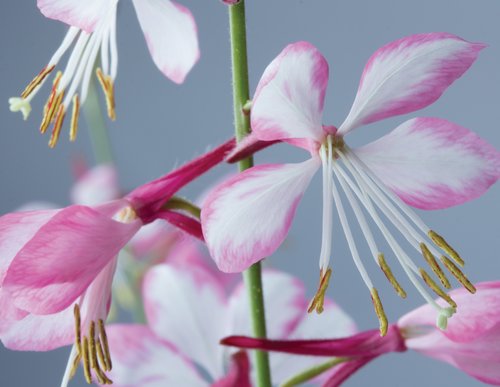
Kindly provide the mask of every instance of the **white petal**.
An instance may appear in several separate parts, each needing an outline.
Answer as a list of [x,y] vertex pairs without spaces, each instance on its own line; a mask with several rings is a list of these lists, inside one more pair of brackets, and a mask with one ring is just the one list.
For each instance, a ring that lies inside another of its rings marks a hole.
[[197,29],[193,16],[187,8],[169,0],[132,0],[150,52],[154,62],[163,74],[176,83],[182,83],[188,73],[197,61],[199,56]]

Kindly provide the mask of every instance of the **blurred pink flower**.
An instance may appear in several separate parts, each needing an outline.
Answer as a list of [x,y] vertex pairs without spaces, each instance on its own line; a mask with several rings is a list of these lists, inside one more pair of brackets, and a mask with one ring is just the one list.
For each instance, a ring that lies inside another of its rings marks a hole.
[[434,325],[434,314],[431,306],[425,305],[405,315],[395,324],[390,326],[386,337],[381,338],[376,330],[359,333],[346,339],[318,340],[298,340],[290,341],[262,340],[243,337],[230,337],[223,340],[223,344],[246,348],[252,348],[304,355],[349,357],[349,361],[338,366],[333,374],[325,385],[330,387],[337,386],[364,365],[381,355],[395,351],[399,352],[412,349],[431,357],[448,363],[477,379],[489,384],[500,385],[500,311],[500,282],[486,282],[477,284],[477,293],[474,297],[462,288],[449,293],[460,305],[453,319],[450,320],[446,330],[439,330]]
[[[71,118],[70,141],[76,138],[80,105],[84,103],[87,97],[90,81],[99,52],[101,68],[96,70],[96,75],[104,91],[109,118],[115,119],[114,81],[117,75],[118,63],[118,56],[116,40],[116,17],[118,0],[90,0],[83,2],[76,0],[38,0],[37,4],[40,10],[46,17],[62,21],[70,26],[69,30],[61,44],[47,64],[19,96],[9,99],[11,111],[21,111],[26,120],[31,110],[30,102],[58,64],[61,58],[74,43],[74,47],[64,72],[59,71],[54,79],[51,93],[47,101],[40,130],[43,134],[54,121],[49,147],[54,147],[58,140],[65,116],[71,103],[73,107]],[[196,24],[192,15],[188,9],[170,0],[132,0],[133,4],[147,43],[153,61],[163,74],[176,83],[181,83],[199,58],[199,54]]]
[[[439,98],[444,91],[470,67],[485,46],[478,43],[471,43],[448,33],[430,33],[409,36],[385,45],[373,54],[364,69],[356,97],[347,118],[338,128],[321,124],[329,71],[327,61],[314,46],[306,42],[290,43],[266,69],[257,87],[251,109],[252,134],[243,142],[243,146],[256,150],[263,146],[263,142],[283,141],[309,151],[312,158],[299,164],[272,164],[255,166],[217,186],[209,195],[202,209],[203,232],[212,257],[223,272],[240,272],[273,253],[287,237],[297,207],[314,174],[322,166],[323,186],[323,221],[320,257],[320,289],[310,307],[319,307],[330,276],[329,264],[332,253],[332,235],[333,209],[335,205],[354,262],[373,299],[383,334],[387,328],[387,321],[376,289],[360,257],[336,182],[340,185],[353,211],[376,263],[384,272],[400,295],[406,298],[406,293],[397,281],[376,242],[362,208],[370,215],[408,277],[425,299],[437,309],[441,326],[452,313],[452,309],[439,307],[419,280],[423,280],[434,290],[431,277],[415,264],[382,221],[378,210],[387,218],[412,246],[423,255],[446,288],[451,287],[435,258],[442,256],[436,247],[440,247],[461,266],[463,261],[444,239],[427,226],[409,206],[425,209],[438,209],[460,204],[480,196],[500,177],[500,153],[472,132],[446,120],[435,118],[414,118],[405,122],[388,134],[360,148],[350,148],[343,137],[361,125],[424,108]],[[444,256],[443,263],[454,274],[458,273],[453,262]],[[459,278],[473,292],[473,287],[461,272]],[[241,146],[235,151],[244,154],[247,150]]]
[[[224,335],[239,333],[251,334],[249,303],[243,283],[238,284],[230,291],[227,284],[236,276],[217,273],[206,265],[204,260],[191,239],[170,255],[166,262],[150,269],[143,282],[143,295],[148,325],[110,325],[107,330],[114,366],[110,375],[116,386],[144,386],[151,380],[163,385],[196,386],[250,386],[246,355],[220,346],[219,341]],[[269,336],[279,338],[306,338],[331,335],[345,336],[355,332],[354,322],[337,306],[328,300],[323,318],[305,313],[307,306],[303,285],[288,274],[275,271],[264,271],[263,278]],[[297,357],[273,354],[271,358],[272,378],[277,382],[286,380],[298,369],[316,364],[319,360],[312,357]],[[239,384],[234,384],[235,374],[239,377]]]

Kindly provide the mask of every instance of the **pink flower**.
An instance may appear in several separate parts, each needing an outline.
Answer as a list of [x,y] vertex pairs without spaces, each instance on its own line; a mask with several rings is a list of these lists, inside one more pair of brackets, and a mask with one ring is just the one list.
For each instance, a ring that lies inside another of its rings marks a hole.
[[[86,100],[89,84],[99,52],[102,66],[95,72],[104,92],[109,118],[115,119],[114,81],[117,75],[118,59],[116,40],[116,17],[118,0],[91,0],[83,2],[76,0],[38,0],[37,3],[40,10],[46,17],[62,21],[70,26],[69,30],[61,44],[47,64],[19,96],[9,99],[11,111],[21,111],[26,120],[31,110],[30,103],[57,65],[62,57],[74,43],[74,47],[64,72],[59,71],[54,79],[51,93],[46,104],[40,130],[42,134],[54,123],[49,146],[54,147],[58,140],[63,122],[71,104],[70,140],[75,140],[78,127],[79,108]],[[163,74],[176,83],[181,83],[199,58],[199,54],[196,25],[192,15],[188,9],[171,0],[132,0],[153,61]]]
[[477,284],[477,294],[473,296],[461,289],[450,292],[450,296],[460,303],[460,307],[444,332],[434,327],[434,314],[431,306],[425,305],[405,315],[394,325],[390,326],[386,337],[380,338],[377,331],[367,331],[345,339],[286,341],[261,340],[242,337],[225,338],[222,343],[243,348],[255,348],[304,355],[350,357],[349,361],[337,367],[334,373],[325,385],[330,387],[338,386],[353,373],[370,361],[383,354],[393,352],[399,352],[412,349],[434,358],[448,363],[485,383],[496,385],[500,385],[500,312],[500,282],[486,282]]
[[[174,224],[193,235],[201,237],[201,226],[197,220],[185,214],[162,207],[179,189],[220,162],[234,145],[234,140],[230,140],[213,150],[158,179],[141,186],[122,198],[98,205],[73,205],[62,209],[31,211],[8,214],[0,218],[0,303],[3,307],[0,328],[0,337],[7,348],[22,350],[48,350],[75,342],[63,384],[67,383],[75,364],[82,358],[87,366],[94,355],[106,349],[104,322],[108,313],[111,294],[111,285],[117,262],[117,255],[120,250],[142,226],[157,219],[174,220]],[[107,362],[102,368],[106,371],[111,368]],[[91,377],[88,370],[87,379]]]
[[441,257],[441,262],[473,292],[474,288],[451,260],[437,250],[438,246],[460,266],[464,262],[445,240],[424,223],[408,205],[423,209],[447,208],[481,196],[500,176],[500,154],[493,147],[465,128],[439,118],[414,118],[405,122],[388,134],[360,148],[350,148],[343,137],[359,126],[392,116],[412,112],[433,103],[444,91],[472,65],[484,45],[465,41],[453,35],[444,33],[430,33],[410,36],[390,43],[376,51],[369,60],[364,70],[356,97],[350,112],[339,128],[322,125],[322,115],[329,70],[327,61],[316,48],[307,42],[291,44],[267,67],[256,90],[251,111],[252,133],[236,153],[262,148],[264,142],[283,141],[309,151],[312,157],[303,163],[259,165],[229,179],[211,192],[202,210],[203,232],[212,257],[223,272],[239,272],[274,252],[286,237],[299,202],[313,175],[322,166],[323,186],[323,226],[320,256],[320,288],[310,307],[318,309],[330,275],[329,263],[331,255],[333,208],[337,210],[354,262],[371,294],[381,325],[382,335],[387,328],[387,322],[379,296],[359,255],[341,199],[337,184],[341,187],[354,213],[375,261],[401,296],[405,297],[406,293],[394,276],[374,238],[362,208],[370,215],[408,277],[424,298],[438,310],[441,327],[454,310],[436,305],[420,278],[433,290],[447,297],[426,271],[415,264],[383,222],[379,211],[400,231],[409,244],[422,254],[446,289],[451,286],[435,257]]
[[[251,330],[249,312],[250,308],[242,282],[231,291],[227,286],[229,274],[222,277],[205,265],[201,256],[192,241],[188,241],[187,246],[183,246],[169,257],[166,263],[154,267],[146,274],[143,287],[145,309],[149,326],[139,325],[110,325],[107,330],[114,366],[110,376],[116,386],[144,386],[153,379],[158,385],[193,386],[250,386],[247,361],[245,353],[231,351],[219,345],[219,340],[227,334],[242,333],[250,334]],[[275,271],[265,271],[263,277],[269,336],[279,338],[307,338],[326,335],[345,336],[355,331],[354,322],[337,306],[328,300],[325,310],[325,318],[320,319],[315,315],[304,314],[307,304],[302,283],[287,274]],[[271,358],[273,379],[277,382],[284,381],[298,369],[316,364],[319,359],[311,357],[297,357],[274,354]],[[235,373],[242,384],[234,383]]]

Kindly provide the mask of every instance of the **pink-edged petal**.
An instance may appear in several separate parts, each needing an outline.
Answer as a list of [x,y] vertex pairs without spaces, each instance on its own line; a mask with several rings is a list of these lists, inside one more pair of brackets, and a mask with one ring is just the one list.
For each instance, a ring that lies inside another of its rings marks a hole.
[[82,176],[78,180],[72,188],[71,195],[73,203],[91,206],[101,204],[116,199],[120,196],[120,191],[116,169],[112,164],[102,164],[88,171]]
[[499,322],[489,330],[481,335],[469,341],[464,342],[451,340],[442,332],[436,329],[426,335],[406,340],[407,347],[417,351],[428,356],[448,363],[474,377],[486,383],[500,386],[500,322]]
[[307,161],[296,164],[262,165],[247,170],[229,179],[209,194],[202,209],[201,217],[203,231],[210,253],[220,270],[227,272],[239,272],[244,270],[252,264],[273,253],[280,245],[286,237],[298,204],[312,177],[321,164],[319,158],[313,158]]
[[[32,351],[49,351],[60,347],[69,345],[74,341],[75,335],[75,331],[73,305],[55,314],[43,315],[39,315],[29,314],[24,317],[10,323],[8,328],[1,332],[0,338],[5,347],[13,350]],[[2,310],[2,319],[4,318]]]
[[[313,339],[346,337],[354,334],[357,330],[354,321],[341,308],[331,301],[326,299],[323,312],[321,315],[314,313],[308,314],[302,309],[301,320],[294,330],[283,338],[290,339]],[[271,368],[273,372],[273,378],[276,382],[281,383],[287,380],[302,370],[305,370],[319,364],[324,363],[325,359],[320,357],[282,354],[272,353],[270,356]]]
[[49,18],[61,21],[71,26],[77,27],[89,33],[95,29],[96,25],[106,13],[107,7],[116,7],[118,0],[88,0],[84,1],[76,0],[37,0],[38,7],[43,15]]
[[31,238],[37,233],[40,228],[59,212],[59,210],[36,210],[34,211],[28,211],[11,213],[0,217],[0,285],[1,285],[9,266],[16,255]]
[[224,160],[226,156],[235,146],[235,140],[234,138],[227,141],[210,151],[157,179],[143,185],[137,188],[127,195],[127,198],[131,203],[138,216],[146,223],[150,222],[156,218],[156,214],[165,203],[179,190],[193,180],[209,170]]
[[[57,212],[51,219],[38,229],[36,233],[19,251],[13,260],[4,279],[3,286],[12,296],[17,307],[38,314],[46,314],[58,312],[69,306],[89,285],[92,281],[137,231],[142,223],[138,219],[127,224],[113,220],[108,214],[99,212],[91,207],[73,205]],[[127,201],[118,201],[102,208],[105,213],[117,205],[122,207],[126,205]]]
[[169,0],[132,0],[150,52],[154,62],[163,74],[174,82],[179,84],[183,82],[186,76],[199,58],[199,53],[196,23],[191,13],[186,7]]
[[408,204],[421,209],[438,209],[460,204],[481,196],[500,176],[500,153],[474,133],[465,128],[445,120],[436,118],[417,118],[407,121],[385,136],[355,151],[358,156],[381,180]]
[[[476,284],[477,292],[473,295],[461,288],[451,291],[450,296],[455,300],[458,305],[457,311],[448,321],[448,327],[441,333],[452,341],[461,342],[466,342],[471,341],[489,331],[495,327],[500,323],[500,282],[485,282]],[[405,329],[407,328],[423,326],[435,327],[435,309],[427,304],[403,316],[398,322],[398,326]]]
[[299,42],[289,45],[276,57],[266,69],[260,81],[255,94],[251,110],[251,124],[253,132],[258,139],[268,141],[287,139],[305,139],[320,143],[324,137],[322,126],[322,116],[326,87],[327,87],[329,71],[327,62],[318,49],[308,42]]
[[377,121],[392,116],[408,113],[426,107],[438,99],[446,89],[468,69],[476,59],[479,53],[486,45],[468,42],[454,35],[446,33],[428,33],[409,36],[390,43],[377,50],[368,61],[363,72],[357,94],[349,114],[339,129],[339,134],[344,134],[361,125]]
[[[264,300],[266,308],[267,333],[268,337],[275,338],[285,338],[290,335],[306,312],[308,303],[305,297],[305,292],[304,285],[297,279],[287,273],[270,270],[265,270],[262,276]],[[246,289],[242,282],[235,290],[231,296],[230,301],[230,315],[231,327],[228,333],[241,335],[240,334],[252,335],[250,312],[251,308],[249,302]]]
[[131,240],[128,245],[135,257],[139,259],[147,258],[151,256],[159,258],[163,258],[172,245],[179,239],[181,232],[172,227],[162,220],[157,220],[142,227],[134,236]]
[[155,336],[153,332],[145,325],[118,325],[110,325],[106,327],[113,364],[113,369],[107,374],[113,381],[113,385],[117,387],[155,387],[172,386],[207,387],[208,383],[203,380],[192,363],[181,355],[175,348]]
[[186,215],[182,213],[168,210],[158,213],[157,217],[165,220],[173,226],[202,241],[204,241],[201,225],[199,220],[191,216]]
[[267,141],[259,140],[256,134],[252,132],[248,135],[236,145],[234,149],[229,153],[226,159],[227,163],[234,163],[251,156],[257,152],[274,144],[281,142],[281,140]]
[[159,265],[149,270],[144,279],[143,290],[147,318],[150,326],[157,336],[175,345],[181,353],[205,368],[212,378],[217,379],[224,375],[223,348],[218,345],[220,339],[227,330],[225,325],[226,317],[225,309],[226,305],[224,290],[219,282],[205,269],[198,265],[193,265],[176,263]]
[[245,351],[239,351],[232,355],[229,369],[227,375],[215,382],[210,386],[214,387],[252,387],[250,376],[250,363],[248,355]]

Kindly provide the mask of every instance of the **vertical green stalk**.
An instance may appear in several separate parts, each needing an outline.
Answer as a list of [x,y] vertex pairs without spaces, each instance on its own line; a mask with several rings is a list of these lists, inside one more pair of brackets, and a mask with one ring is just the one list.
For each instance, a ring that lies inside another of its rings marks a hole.
[[102,164],[111,163],[113,159],[105,121],[99,100],[99,99],[95,77],[91,77],[89,84],[88,95],[82,107],[89,131],[92,144],[97,164]]
[[[238,4],[229,6],[230,32],[232,63],[234,116],[235,122],[235,132],[238,142],[250,132],[250,125],[249,116],[243,112],[243,107],[249,99],[248,67],[247,60],[246,33],[245,7],[244,0],[241,0]],[[266,338],[266,328],[261,269],[260,263],[256,263],[243,273],[246,288],[249,295],[253,332],[257,338]],[[258,387],[271,387],[271,381],[268,354],[262,351],[255,351],[255,362],[257,382]],[[253,166],[253,159],[250,157],[239,162],[240,172]]]

